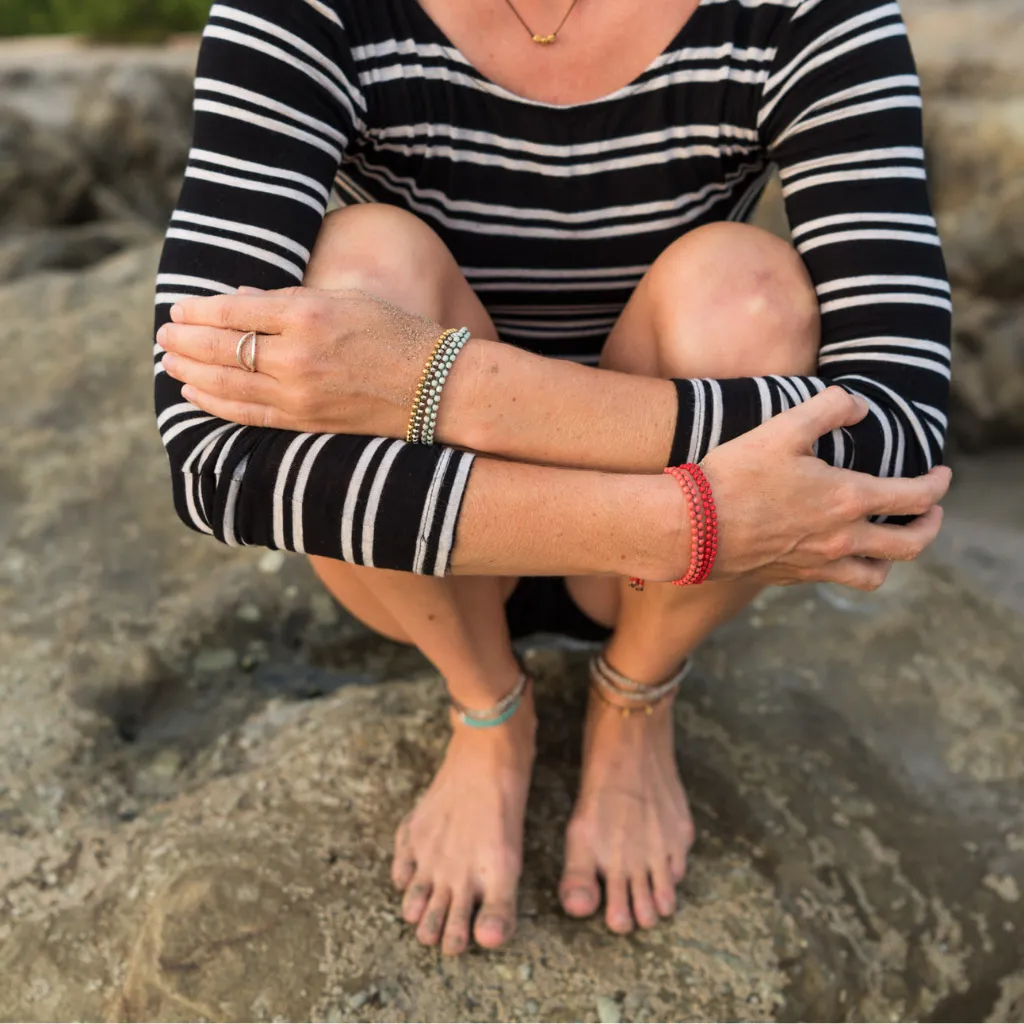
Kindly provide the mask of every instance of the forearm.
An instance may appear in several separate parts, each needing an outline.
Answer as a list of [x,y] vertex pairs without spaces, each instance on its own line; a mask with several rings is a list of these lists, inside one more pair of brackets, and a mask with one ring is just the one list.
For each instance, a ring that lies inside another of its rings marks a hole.
[[600,370],[567,361],[541,357],[506,344],[476,338],[460,355],[446,387],[436,434],[442,442],[529,463],[567,466],[621,473],[658,473],[667,465],[677,413],[676,390],[669,381]]
[[477,457],[465,496],[451,563],[452,573],[472,575],[637,575],[654,580],[673,580],[685,574],[689,559],[689,524],[677,484],[665,475],[621,475],[513,463]]

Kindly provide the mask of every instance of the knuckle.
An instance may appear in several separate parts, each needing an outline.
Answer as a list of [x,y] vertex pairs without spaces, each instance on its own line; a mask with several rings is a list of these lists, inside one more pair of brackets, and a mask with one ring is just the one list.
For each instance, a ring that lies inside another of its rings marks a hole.
[[299,387],[294,390],[292,400],[290,404],[293,410],[299,414],[310,415],[314,412],[316,405],[316,391],[311,387]]
[[232,392],[232,376],[225,368],[221,367],[215,371],[212,379],[213,389],[217,392],[222,394]]
[[852,538],[848,532],[844,531],[830,539],[826,547],[827,557],[833,561],[837,561],[853,553],[853,542]]
[[204,339],[203,348],[205,357],[205,361],[212,363],[218,363],[219,349],[217,336],[212,332],[206,332]]
[[862,518],[865,513],[865,498],[860,488],[854,483],[843,483],[839,487],[835,496],[833,507],[837,514],[847,521]]
[[296,325],[303,333],[317,333],[322,326],[326,317],[327,304],[323,300],[307,298],[301,301],[296,301],[295,306],[296,311],[295,318]]

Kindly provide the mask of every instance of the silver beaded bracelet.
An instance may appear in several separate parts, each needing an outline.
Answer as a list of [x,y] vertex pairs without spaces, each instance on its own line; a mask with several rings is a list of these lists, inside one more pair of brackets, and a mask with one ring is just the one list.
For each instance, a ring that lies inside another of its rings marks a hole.
[[467,328],[463,327],[457,330],[446,330],[439,339],[425,368],[418,387],[406,438],[410,443],[433,444],[440,403],[443,389],[456,358],[471,336]]

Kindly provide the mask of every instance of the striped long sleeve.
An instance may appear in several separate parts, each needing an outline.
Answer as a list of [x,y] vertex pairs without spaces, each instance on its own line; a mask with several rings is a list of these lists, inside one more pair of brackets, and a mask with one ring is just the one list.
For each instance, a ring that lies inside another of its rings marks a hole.
[[715,447],[835,383],[866,398],[871,410],[864,422],[820,440],[818,454],[832,463],[882,476],[919,476],[942,459],[949,389],[951,312],[950,289],[926,187],[919,84],[898,3],[873,0],[802,0],[774,34],[776,53],[761,92],[756,125],[766,153],[779,169],[794,242],[808,268],[820,301],[822,342],[817,376],[678,382],[680,418],[673,458],[694,462]]
[[[241,284],[271,289],[300,284],[324,216],[332,182],[352,137],[362,131],[367,109],[344,26],[334,6],[317,0],[233,0],[214,5],[202,42],[196,79],[194,138],[181,195],[168,230],[157,281],[156,327],[168,321],[171,304],[180,296],[233,293]],[[181,399],[181,385],[162,370],[162,350],[156,344],[154,364],[158,424],[170,462],[176,511],[187,525],[231,545],[258,545],[327,556],[361,564],[442,575],[448,570],[458,516],[472,463],[472,455],[380,438],[308,434],[244,427],[206,415]]]

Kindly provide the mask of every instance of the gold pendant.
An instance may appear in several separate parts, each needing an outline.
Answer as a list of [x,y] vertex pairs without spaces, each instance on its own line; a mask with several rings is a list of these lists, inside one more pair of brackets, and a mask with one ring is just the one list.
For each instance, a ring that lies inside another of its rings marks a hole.
[[546,35],[534,34],[532,36],[532,41],[537,44],[546,45],[552,44],[555,40],[556,36],[555,34]]

